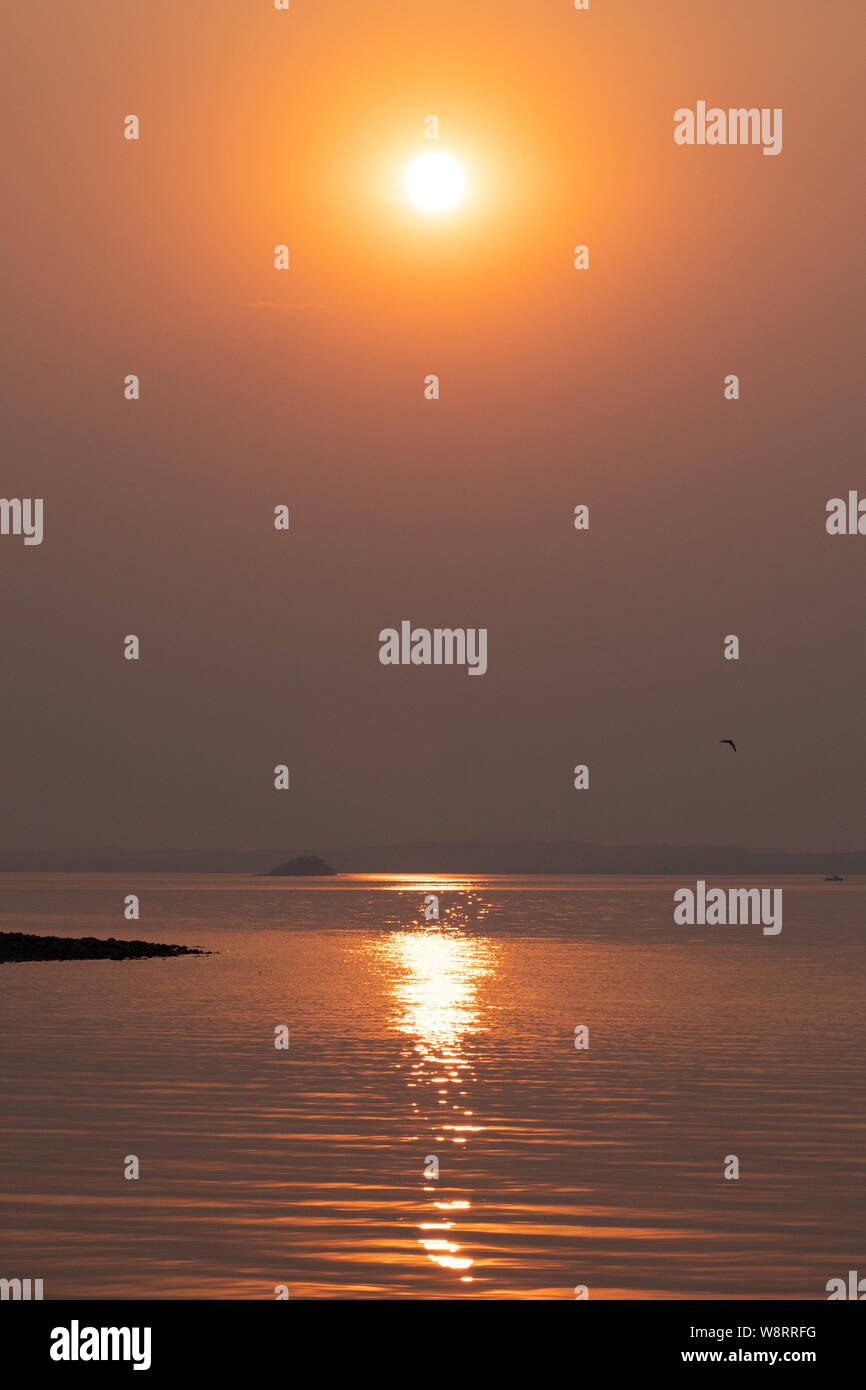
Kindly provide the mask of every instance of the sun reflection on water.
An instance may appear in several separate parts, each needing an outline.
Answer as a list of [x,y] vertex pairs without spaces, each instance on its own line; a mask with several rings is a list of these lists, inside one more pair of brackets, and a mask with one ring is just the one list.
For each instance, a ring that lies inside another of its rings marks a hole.
[[[479,985],[495,971],[497,945],[491,939],[467,935],[465,928],[476,927],[488,909],[479,899],[449,910],[445,921],[425,922],[391,932],[382,944],[395,1004],[391,1026],[412,1042],[402,1051],[419,1143],[418,1173],[426,1209],[417,1225],[417,1243],[429,1260],[443,1270],[459,1274],[461,1282],[471,1283],[474,1260],[462,1250],[453,1218],[470,1210],[470,1200],[456,1196],[444,1201],[444,1193],[459,1192],[461,1166],[466,1162],[470,1142],[485,1131],[466,1104],[469,1088],[476,1078],[471,1039],[487,1031],[489,1025],[479,998]],[[427,1156],[437,1157],[441,1175],[431,1183]],[[429,892],[437,886],[429,879],[415,885]]]

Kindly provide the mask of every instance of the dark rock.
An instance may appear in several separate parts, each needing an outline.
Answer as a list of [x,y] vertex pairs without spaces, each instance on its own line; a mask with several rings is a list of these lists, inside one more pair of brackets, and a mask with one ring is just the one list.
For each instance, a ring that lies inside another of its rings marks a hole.
[[178,945],[154,943],[139,940],[129,941],[95,938],[72,938],[30,935],[19,933],[0,933],[0,963],[40,961],[109,959],[116,960],[174,957],[184,955],[206,955],[210,952]]
[[315,856],[301,856],[284,863],[269,871],[269,876],[335,876],[337,871],[321,859]]

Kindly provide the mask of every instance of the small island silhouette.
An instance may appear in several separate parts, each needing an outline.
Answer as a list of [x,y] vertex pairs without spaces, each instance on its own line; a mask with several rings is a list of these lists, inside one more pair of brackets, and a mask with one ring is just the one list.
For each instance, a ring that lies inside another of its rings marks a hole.
[[317,856],[300,856],[283,863],[268,872],[268,876],[336,876],[338,871]]

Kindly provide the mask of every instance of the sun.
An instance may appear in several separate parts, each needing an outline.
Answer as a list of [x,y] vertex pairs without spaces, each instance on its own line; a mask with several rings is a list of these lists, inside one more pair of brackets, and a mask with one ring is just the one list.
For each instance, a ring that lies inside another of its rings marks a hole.
[[437,213],[448,211],[462,200],[465,184],[464,172],[458,162],[451,155],[431,152],[417,157],[408,168],[405,181],[406,190],[412,203],[422,211]]

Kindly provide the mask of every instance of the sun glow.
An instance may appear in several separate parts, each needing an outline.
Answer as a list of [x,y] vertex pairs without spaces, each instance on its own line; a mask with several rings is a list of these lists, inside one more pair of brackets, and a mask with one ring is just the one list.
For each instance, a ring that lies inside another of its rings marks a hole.
[[408,168],[405,181],[406,190],[412,203],[422,211],[438,213],[449,210],[463,199],[465,180],[462,168],[452,156],[442,153],[430,152],[416,158]]

